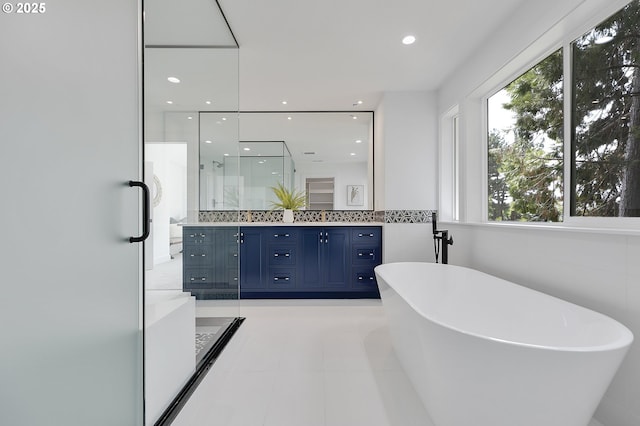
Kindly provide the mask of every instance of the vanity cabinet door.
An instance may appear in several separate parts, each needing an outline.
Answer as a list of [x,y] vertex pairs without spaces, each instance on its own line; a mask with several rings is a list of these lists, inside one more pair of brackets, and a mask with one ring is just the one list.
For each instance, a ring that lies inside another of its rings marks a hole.
[[306,289],[330,289],[335,290],[347,287],[349,280],[350,258],[349,260],[350,235],[348,227],[323,228],[319,227],[309,227],[300,229],[301,250],[298,268],[300,287]]
[[267,285],[266,278],[266,237],[268,229],[256,227],[242,227],[240,233],[240,283],[241,293],[245,290],[266,289]]
[[310,227],[306,228],[300,228],[299,234],[300,238],[300,254],[298,262],[298,272],[300,288],[309,289],[317,289],[321,287],[323,282],[324,267],[322,261],[322,249],[324,245],[324,229],[320,227]]
[[324,275],[324,286],[334,289],[339,288],[347,288],[350,277],[350,261],[349,257],[350,243],[350,227],[335,227],[333,228],[324,228],[325,237],[322,249],[323,255],[322,263]]

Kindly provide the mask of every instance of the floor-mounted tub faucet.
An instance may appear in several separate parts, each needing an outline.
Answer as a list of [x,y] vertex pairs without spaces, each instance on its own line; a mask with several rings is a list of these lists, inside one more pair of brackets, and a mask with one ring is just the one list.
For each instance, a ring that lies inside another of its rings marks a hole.
[[434,247],[436,263],[438,263],[438,260],[441,249],[442,251],[442,255],[441,264],[448,264],[448,246],[453,244],[453,238],[449,237],[448,230],[438,230],[437,227],[436,212],[432,212],[432,226],[434,243]]

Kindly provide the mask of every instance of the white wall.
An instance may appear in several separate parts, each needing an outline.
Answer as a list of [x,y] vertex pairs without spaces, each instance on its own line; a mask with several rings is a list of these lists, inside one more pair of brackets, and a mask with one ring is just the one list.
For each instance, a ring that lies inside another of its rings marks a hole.
[[[613,232],[571,229],[566,225],[553,228],[537,226],[482,224],[485,208],[486,174],[485,170],[483,96],[515,77],[546,54],[578,36],[625,4],[624,0],[554,1],[528,2],[478,50],[475,55],[460,66],[457,72],[441,87],[438,97],[438,115],[442,115],[454,105],[460,106],[461,219],[468,224],[442,224],[452,232],[455,242],[450,251],[450,263],[470,266],[565,299],[606,314],[622,322],[640,337],[640,251],[640,230]],[[640,351],[635,343],[594,416],[606,426],[634,426],[640,424],[640,408],[636,401],[640,388]]]
[[[435,92],[388,92],[383,95],[381,103],[376,113],[376,208],[386,210],[424,210],[435,209],[437,205],[437,183],[438,151],[436,101]],[[420,224],[385,224],[383,242],[384,247],[383,256],[385,262],[402,261],[433,261],[433,251],[430,225]]]
[[162,196],[158,205],[153,207],[152,237],[153,241],[154,264],[170,261],[170,218],[181,219],[187,217],[187,143],[145,143],[145,160],[153,163],[153,169],[162,187]]
[[405,209],[410,210],[433,209],[437,205],[436,188],[433,184],[437,178],[437,131],[436,98],[434,93],[426,92],[388,92],[383,95],[381,103],[384,112],[380,120],[382,135],[375,142],[381,144],[383,157],[379,159],[384,170],[384,209],[389,210]]

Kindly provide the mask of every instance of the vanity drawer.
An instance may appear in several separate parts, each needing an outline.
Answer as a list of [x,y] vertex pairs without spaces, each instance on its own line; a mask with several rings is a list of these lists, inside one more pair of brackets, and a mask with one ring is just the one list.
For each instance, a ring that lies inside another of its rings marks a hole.
[[382,231],[380,227],[355,227],[351,229],[352,241],[355,244],[363,243],[376,244],[380,244],[382,236]]
[[274,266],[294,266],[296,263],[296,246],[279,246],[270,246],[267,253],[269,265]]
[[213,240],[213,234],[210,230],[203,228],[187,227],[183,229],[183,245],[203,245],[212,244]]
[[381,263],[381,247],[363,246],[357,246],[352,248],[352,262],[354,265],[361,264],[377,264]]
[[296,270],[293,268],[281,269],[283,268],[270,268],[269,273],[268,283],[268,287],[275,290],[282,289],[291,289],[296,287]]
[[295,244],[298,239],[298,232],[297,228],[293,227],[270,227],[266,232],[266,241],[272,243],[288,243]]
[[213,261],[211,257],[212,255],[212,250],[211,246],[205,245],[201,245],[198,244],[194,245],[190,245],[184,246],[183,253],[183,261],[185,265],[190,266],[205,266],[211,264]]
[[352,275],[352,287],[368,287],[377,288],[377,284],[375,274],[372,268],[354,268]]
[[183,281],[185,290],[191,289],[206,288],[212,288],[215,281],[215,277],[214,272],[211,268],[187,268],[182,272],[184,272]]

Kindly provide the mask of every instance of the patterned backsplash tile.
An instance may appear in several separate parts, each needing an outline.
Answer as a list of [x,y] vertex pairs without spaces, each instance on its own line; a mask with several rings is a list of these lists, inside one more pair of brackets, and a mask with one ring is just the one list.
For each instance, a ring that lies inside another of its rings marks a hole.
[[[294,211],[294,222],[351,222],[364,223],[368,222],[401,223],[430,223],[432,214],[436,210],[389,210],[383,211],[361,210],[336,210],[330,211],[307,210]],[[282,222],[283,218],[282,210],[241,210],[239,211],[200,211],[199,216],[199,222]]]
[[437,211],[435,210],[389,210],[384,212],[384,223],[431,223],[432,219],[432,213]]

